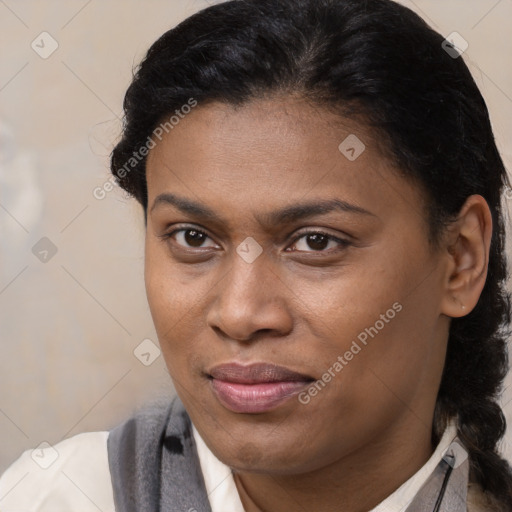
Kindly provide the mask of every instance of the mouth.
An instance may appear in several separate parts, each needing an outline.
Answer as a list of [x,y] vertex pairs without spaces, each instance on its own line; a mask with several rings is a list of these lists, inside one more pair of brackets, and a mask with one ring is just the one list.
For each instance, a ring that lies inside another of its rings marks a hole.
[[215,366],[206,373],[210,381],[213,393],[222,405],[233,412],[242,413],[260,413],[272,410],[298,394],[315,379],[311,376],[296,372],[286,367],[268,363],[255,363],[248,365],[242,365],[238,363],[230,363]]

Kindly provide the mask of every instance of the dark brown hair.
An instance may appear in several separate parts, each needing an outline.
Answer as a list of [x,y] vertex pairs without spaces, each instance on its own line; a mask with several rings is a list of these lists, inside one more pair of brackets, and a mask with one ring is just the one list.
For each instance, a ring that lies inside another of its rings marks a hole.
[[438,241],[445,225],[455,218],[469,195],[481,194],[492,211],[493,229],[487,279],[476,308],[464,317],[452,319],[444,372],[437,399],[433,428],[433,441],[436,445],[450,417],[457,420],[458,434],[470,451],[471,478],[512,511],[512,472],[508,463],[498,454],[497,444],[507,430],[504,415],[497,401],[508,367],[506,336],[510,320],[510,296],[506,291],[507,264],[504,251],[505,235],[501,199],[504,188],[508,183],[505,167],[496,146],[486,104],[462,57],[454,58],[443,47],[444,37],[432,29],[414,12],[390,0],[235,0],[214,5],[197,13],[160,37],[151,47],[137,71],[124,99],[125,120],[122,138],[112,153],[111,169],[122,188],[139,200],[147,216],[147,191],[144,158],[126,171],[126,164],[160,122],[193,98],[201,104],[214,100],[237,105],[273,92],[297,93],[320,105],[327,106],[343,115],[362,114],[380,135],[397,166],[423,188],[429,207],[428,215],[432,242]]

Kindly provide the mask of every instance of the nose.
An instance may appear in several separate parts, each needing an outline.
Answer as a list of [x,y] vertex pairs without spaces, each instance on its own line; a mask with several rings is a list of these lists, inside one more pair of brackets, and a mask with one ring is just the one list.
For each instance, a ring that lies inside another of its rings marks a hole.
[[289,333],[293,328],[292,318],[289,312],[287,298],[292,293],[280,279],[277,271],[263,254],[252,263],[248,263],[236,255],[231,269],[216,289],[218,296],[212,301],[207,316],[207,322],[210,327],[225,338],[242,342],[254,341],[260,336],[283,336]]

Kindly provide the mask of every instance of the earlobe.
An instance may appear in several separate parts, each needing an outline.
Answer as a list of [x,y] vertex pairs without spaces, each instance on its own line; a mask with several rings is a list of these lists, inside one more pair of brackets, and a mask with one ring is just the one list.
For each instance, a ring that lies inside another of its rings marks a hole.
[[453,318],[465,316],[475,307],[485,284],[487,273],[492,232],[492,216],[488,204],[481,195],[472,195],[465,202],[457,218],[448,229],[449,233],[449,239],[445,245],[445,252],[447,260],[444,294],[441,306],[442,313]]

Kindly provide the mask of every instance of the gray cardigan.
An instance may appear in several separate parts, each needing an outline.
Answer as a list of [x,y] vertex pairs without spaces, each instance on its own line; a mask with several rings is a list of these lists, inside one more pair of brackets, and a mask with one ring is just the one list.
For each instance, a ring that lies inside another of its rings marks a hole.
[[[115,502],[117,512],[212,512],[208,499],[192,431],[191,421],[179,397],[175,397],[170,403],[144,410],[128,420],[110,432],[107,448]],[[465,456],[461,441],[456,439],[441,462],[418,493],[406,512],[466,512],[469,462]]]

